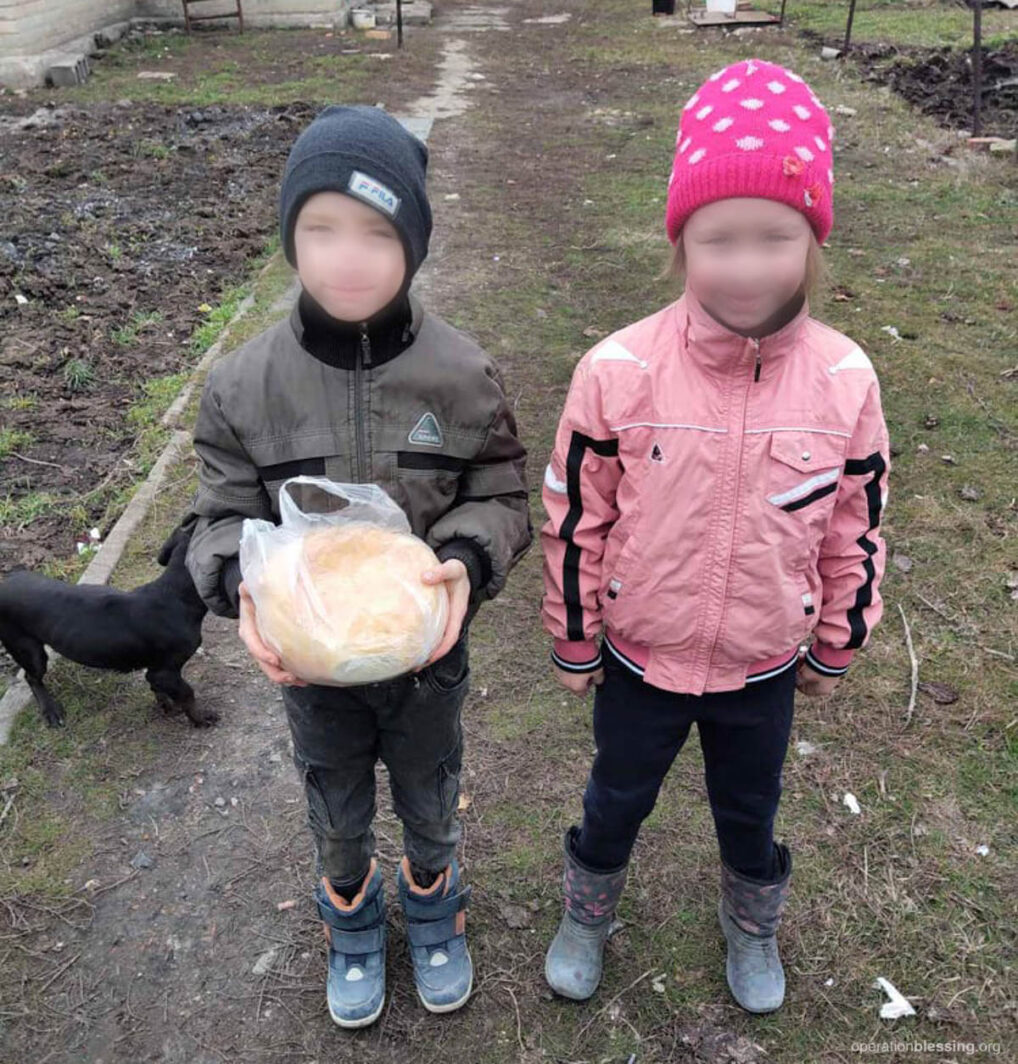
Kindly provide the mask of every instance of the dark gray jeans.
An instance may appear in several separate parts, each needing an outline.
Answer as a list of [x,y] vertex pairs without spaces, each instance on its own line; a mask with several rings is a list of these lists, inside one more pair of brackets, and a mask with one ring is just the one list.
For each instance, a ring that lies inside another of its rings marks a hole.
[[430,871],[441,871],[452,861],[461,832],[456,814],[463,746],[461,710],[469,685],[468,641],[465,634],[448,654],[417,674],[409,674],[379,683],[353,687],[283,686],[283,698],[293,739],[295,763],[304,783],[309,823],[317,851],[317,873],[340,883],[365,875],[376,847],[372,823],[376,810],[375,765],[380,758],[388,769],[395,811],[403,823],[404,851],[414,865]]

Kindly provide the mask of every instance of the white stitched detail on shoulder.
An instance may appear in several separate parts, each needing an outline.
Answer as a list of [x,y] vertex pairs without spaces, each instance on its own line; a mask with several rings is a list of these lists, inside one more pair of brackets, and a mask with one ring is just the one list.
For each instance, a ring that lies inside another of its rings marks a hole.
[[555,475],[550,464],[547,464],[544,477],[544,483],[551,491],[562,494],[566,494],[568,489],[566,481],[558,479]]
[[619,361],[636,363],[642,368],[646,368],[648,364],[645,360],[640,359],[616,340],[608,339],[600,347],[595,350],[590,359],[591,363],[602,361]]
[[829,367],[829,373],[834,375],[843,370],[852,369],[864,369],[873,372],[873,366],[869,357],[857,345],[838,362]]

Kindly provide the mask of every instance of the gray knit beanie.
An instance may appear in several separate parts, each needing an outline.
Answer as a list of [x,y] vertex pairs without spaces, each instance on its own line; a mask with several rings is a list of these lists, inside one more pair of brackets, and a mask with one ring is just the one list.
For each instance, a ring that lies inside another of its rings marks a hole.
[[327,106],[298,137],[289,154],[282,180],[279,203],[280,233],[285,257],[295,267],[294,230],[298,212],[306,199],[319,191],[335,191],[354,196],[378,210],[399,232],[406,252],[408,281],[426,258],[433,219],[426,191],[427,146],[384,110],[371,106]]

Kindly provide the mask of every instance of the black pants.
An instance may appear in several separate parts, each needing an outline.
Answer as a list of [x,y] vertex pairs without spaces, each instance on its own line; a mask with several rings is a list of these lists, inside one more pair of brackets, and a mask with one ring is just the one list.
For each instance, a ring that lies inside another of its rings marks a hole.
[[463,744],[460,716],[469,683],[467,639],[465,633],[448,654],[417,674],[409,674],[384,682],[353,687],[285,686],[282,694],[294,743],[294,760],[305,787],[309,822],[317,854],[317,874],[345,884],[365,876],[376,846],[372,825],[376,809],[375,765],[380,758],[388,769],[395,811],[402,821],[404,849],[412,864],[423,870],[441,871],[452,861],[461,833],[456,815]]
[[593,718],[597,752],[584,796],[584,818],[574,851],[581,862],[595,869],[614,869],[627,863],[641,824],[654,808],[661,784],[696,721],[705,764],[706,783],[722,858],[735,872],[764,882],[777,878],[773,825],[781,792],[782,770],[792,724],[795,683],[795,666],[769,679],[747,684],[743,689],[693,696],[666,691],[646,683],[605,648],[605,681],[596,691]]

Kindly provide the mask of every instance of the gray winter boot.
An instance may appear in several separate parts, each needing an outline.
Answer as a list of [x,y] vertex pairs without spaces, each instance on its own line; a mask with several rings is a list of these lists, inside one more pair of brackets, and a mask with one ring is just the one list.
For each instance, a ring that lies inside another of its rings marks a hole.
[[765,883],[748,879],[735,872],[722,861],[722,889],[718,912],[721,925],[728,947],[726,969],[728,985],[737,1003],[751,1013],[767,1013],[779,1008],[784,1000],[785,978],[778,951],[776,935],[787,900],[791,868],[791,855],[786,845],[776,844],[780,879]]
[[565,864],[563,880],[565,911],[557,933],[546,955],[545,975],[547,982],[556,993],[574,1000],[585,1000],[593,995],[601,979],[603,948],[610,934],[616,908],[626,881],[627,865],[605,872],[594,871],[580,864],[573,852],[573,845],[579,829],[571,827],[565,837]]

